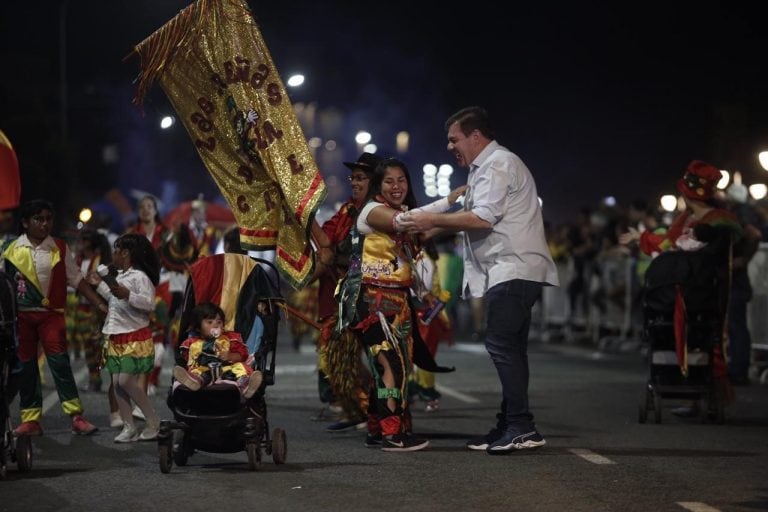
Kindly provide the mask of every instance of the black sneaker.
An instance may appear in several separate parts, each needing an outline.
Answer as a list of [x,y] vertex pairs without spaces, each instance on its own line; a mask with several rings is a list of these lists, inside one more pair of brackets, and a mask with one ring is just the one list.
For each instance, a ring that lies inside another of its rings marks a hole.
[[382,446],[382,435],[380,432],[375,434],[368,433],[366,437],[365,444],[366,448],[374,448]]
[[528,449],[537,448],[545,445],[547,441],[535,430],[526,433],[510,432],[505,432],[499,439],[488,445],[487,452],[491,454],[496,454],[507,453],[514,450]]
[[483,451],[487,450],[490,444],[496,441],[502,437],[503,433],[500,429],[494,428],[488,433],[483,436],[477,437],[469,440],[466,444],[467,448],[471,450]]
[[420,439],[408,434],[399,434],[383,438],[381,446],[382,451],[395,452],[406,452],[417,451],[426,448],[429,444],[429,440]]

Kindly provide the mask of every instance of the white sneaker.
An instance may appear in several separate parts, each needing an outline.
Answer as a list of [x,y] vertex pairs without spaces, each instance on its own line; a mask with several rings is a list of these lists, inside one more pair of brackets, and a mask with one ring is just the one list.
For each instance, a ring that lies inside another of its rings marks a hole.
[[147,426],[143,430],[138,438],[138,441],[153,441],[157,439],[158,435],[158,429],[153,427]]
[[126,424],[123,428],[121,432],[114,439],[114,443],[128,443],[136,441],[139,436],[138,430],[135,426]]
[[110,427],[113,428],[121,428],[124,426],[124,422],[120,416],[118,411],[113,413],[110,413]]
[[134,407],[132,411],[132,415],[135,419],[144,420],[146,419],[144,414],[141,410],[137,405],[134,405]]
[[261,386],[263,380],[263,376],[262,372],[258,370],[254,370],[252,374],[250,375],[248,383],[243,393],[244,398],[249,399],[256,393]]

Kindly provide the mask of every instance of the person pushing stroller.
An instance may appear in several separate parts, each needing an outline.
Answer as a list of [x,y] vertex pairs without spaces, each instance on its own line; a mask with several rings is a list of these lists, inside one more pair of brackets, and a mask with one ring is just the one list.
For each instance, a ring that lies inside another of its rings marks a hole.
[[187,362],[187,367],[178,366],[174,367],[173,376],[178,382],[191,390],[196,391],[219,380],[233,382],[238,386],[243,397],[247,400],[254,396],[261,386],[263,379],[262,373],[258,370],[253,370],[244,363],[248,357],[248,351],[239,333],[232,331],[222,331],[226,316],[220,307],[210,302],[204,302],[194,307],[191,313],[191,334],[180,346],[181,357]]

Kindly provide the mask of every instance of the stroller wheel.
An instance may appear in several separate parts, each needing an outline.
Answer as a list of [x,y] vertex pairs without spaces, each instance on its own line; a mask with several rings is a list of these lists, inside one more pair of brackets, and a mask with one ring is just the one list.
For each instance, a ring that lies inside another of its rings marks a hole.
[[246,445],[246,450],[248,457],[248,466],[251,471],[256,470],[260,464],[261,460],[261,454],[260,447],[258,442],[247,442]]
[[653,397],[654,419],[655,423],[660,424],[662,421],[662,400],[660,395],[654,393]]
[[21,436],[17,438],[16,443],[15,456],[19,472],[27,472],[31,470],[32,466],[32,444],[30,436]]
[[286,462],[287,452],[287,439],[285,430],[277,428],[273,431],[272,442],[272,457],[275,464],[283,464]]
[[172,443],[168,442],[162,442],[158,443],[159,461],[160,468],[161,472],[166,474],[170,473],[173,463],[172,451],[173,449]]
[[176,430],[173,434],[173,447],[172,449],[173,461],[176,465],[181,467],[187,464],[189,454],[185,442],[185,435],[183,430]]

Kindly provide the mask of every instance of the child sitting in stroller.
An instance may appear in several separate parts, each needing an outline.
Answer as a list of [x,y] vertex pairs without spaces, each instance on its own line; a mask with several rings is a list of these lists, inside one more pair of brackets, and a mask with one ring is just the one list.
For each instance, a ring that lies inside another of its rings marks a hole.
[[180,346],[181,355],[187,362],[187,368],[180,366],[174,367],[173,376],[178,382],[191,390],[196,391],[217,381],[234,382],[240,390],[243,398],[247,400],[254,396],[261,386],[263,378],[261,371],[252,369],[244,363],[248,357],[248,350],[241,337],[236,331],[223,332],[222,328],[225,322],[225,314],[219,306],[209,302],[204,302],[194,307],[191,313],[191,328],[190,335]]

